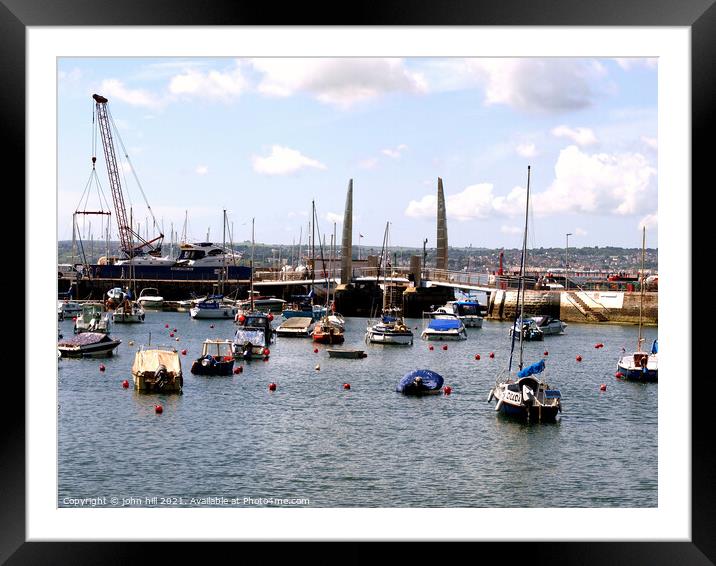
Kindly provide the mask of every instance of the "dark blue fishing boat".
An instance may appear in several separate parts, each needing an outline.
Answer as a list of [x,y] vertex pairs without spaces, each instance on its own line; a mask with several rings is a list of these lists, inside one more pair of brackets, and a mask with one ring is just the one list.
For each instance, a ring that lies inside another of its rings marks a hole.
[[396,391],[408,395],[420,395],[440,393],[444,381],[442,376],[430,370],[424,369],[418,369],[408,373],[401,379],[396,388]]
[[191,367],[191,373],[199,375],[230,375],[233,373],[234,361],[234,355],[231,341],[227,340],[206,340],[203,344],[202,351],[202,355],[194,361]]

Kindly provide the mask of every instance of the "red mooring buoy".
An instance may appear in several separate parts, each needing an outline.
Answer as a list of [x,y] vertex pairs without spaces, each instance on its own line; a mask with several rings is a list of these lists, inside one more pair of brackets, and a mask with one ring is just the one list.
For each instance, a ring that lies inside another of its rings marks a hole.
[[452,388],[449,386],[445,386],[443,389],[444,394],[446,395],[450,395],[452,391]]
[[601,384],[600,387],[600,391],[606,391],[607,387],[607,385],[605,384]]
[[344,383],[343,385],[343,389],[345,390],[349,390],[351,387],[349,383]]
[[576,361],[579,362],[583,361],[582,360],[582,356],[581,355],[577,355],[576,357]]
[[170,332],[169,336],[172,337],[174,337],[174,333],[172,332]]
[[548,356],[549,355],[548,351],[544,351],[543,354],[544,356]]
[[615,378],[620,379],[621,379],[625,376],[620,372],[616,372],[615,374]]
[[494,352],[491,352],[489,355],[490,358],[494,358],[495,356]]
[[162,414],[163,412],[163,407],[160,405],[155,405],[155,413],[158,414]]
[[241,366],[240,366],[233,368],[233,373],[236,374],[242,373],[241,372]]
[[276,383],[273,383],[273,382],[268,385],[268,389],[271,391],[275,391],[277,387]]
[[267,357],[270,355],[270,349],[266,348],[264,348],[263,351],[263,355]]
[[435,350],[434,349],[434,346],[430,345],[428,349],[431,351]]
[[442,346],[442,350],[446,351],[447,349],[448,351],[448,345],[446,344]]
[[169,326],[168,324],[167,324],[165,324],[165,328],[167,328],[168,330]]
[[475,360],[480,360],[481,358],[479,354],[477,354],[474,356]]
[[124,380],[122,383],[122,387],[126,389],[129,387],[129,383],[128,380]]
[[100,364],[99,367],[99,371],[104,372],[106,368],[104,364]]
[[314,348],[313,352],[316,353],[318,353],[318,348]]
[[185,349],[184,349],[181,351],[182,355],[186,355],[187,354],[187,350]]

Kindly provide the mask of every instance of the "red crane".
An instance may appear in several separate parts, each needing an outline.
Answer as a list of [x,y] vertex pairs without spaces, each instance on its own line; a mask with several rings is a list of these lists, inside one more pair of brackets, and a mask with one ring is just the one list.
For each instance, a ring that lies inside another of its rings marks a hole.
[[[126,210],[112,134],[112,125],[107,108],[108,99],[98,94],[94,94],[95,108],[103,145],[105,159],[117,220],[121,251],[129,258],[142,254],[157,255],[161,254],[161,249],[164,236],[161,232],[158,236],[150,240],[143,239],[140,234],[134,230],[127,218]],[[150,207],[147,203],[155,228],[157,224]]]

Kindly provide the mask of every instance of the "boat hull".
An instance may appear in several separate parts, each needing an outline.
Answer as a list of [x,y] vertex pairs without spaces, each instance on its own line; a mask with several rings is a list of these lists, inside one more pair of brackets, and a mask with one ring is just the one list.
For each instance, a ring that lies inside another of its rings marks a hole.
[[219,376],[229,376],[233,374],[234,361],[233,358],[229,361],[218,361],[212,364],[206,365],[202,364],[200,360],[195,360],[192,365],[190,370],[192,374],[198,375]]
[[317,343],[326,344],[340,344],[344,342],[345,338],[343,334],[325,333],[316,333],[314,330],[313,337],[313,341]]
[[234,307],[210,308],[206,308],[192,307],[190,311],[191,318],[196,319],[234,319],[234,318],[238,312],[238,308]]
[[413,345],[414,336],[412,333],[400,332],[389,332],[379,331],[372,329],[368,329],[366,333],[366,341],[370,343],[380,344],[401,345]]
[[651,382],[653,383],[658,382],[658,370],[646,368],[645,372],[643,368],[631,368],[618,364],[617,370],[621,375],[621,379],[632,381],[647,382]]
[[80,347],[74,346],[58,346],[61,357],[73,357],[77,358],[86,357],[109,357],[113,355],[116,348],[120,345],[121,341],[117,340],[118,341],[105,342],[98,344]]
[[467,335],[464,331],[454,332],[445,332],[425,330],[421,335],[422,340],[450,341],[458,341],[467,339]]
[[478,328],[482,328],[483,324],[483,318],[475,316],[460,316],[459,318],[462,322],[465,327]]
[[144,308],[155,309],[162,309],[164,304],[164,299],[141,299],[141,298],[136,301]]
[[535,406],[515,405],[504,402],[500,407],[499,414],[505,417],[534,422],[555,422],[559,411],[558,407],[548,406],[537,407]]

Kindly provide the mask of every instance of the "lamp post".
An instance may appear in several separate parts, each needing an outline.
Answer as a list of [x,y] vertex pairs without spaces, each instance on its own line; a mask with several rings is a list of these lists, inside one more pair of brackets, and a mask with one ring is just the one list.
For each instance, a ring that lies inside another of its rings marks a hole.
[[568,260],[568,252],[569,236],[573,234],[571,233],[567,233],[566,236],[565,260],[565,290],[569,289],[568,288],[568,271],[569,267]]

